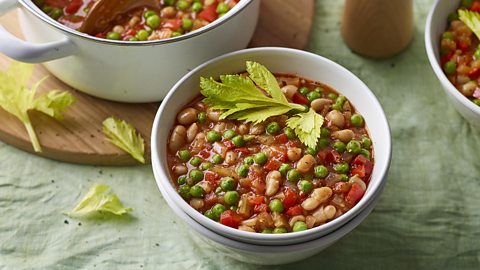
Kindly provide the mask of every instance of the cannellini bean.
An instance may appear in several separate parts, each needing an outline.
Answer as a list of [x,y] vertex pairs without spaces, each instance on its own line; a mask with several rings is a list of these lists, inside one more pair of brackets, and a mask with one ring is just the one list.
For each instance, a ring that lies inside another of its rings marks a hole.
[[215,173],[222,177],[229,176],[233,177],[233,178],[237,179],[239,178],[237,174],[236,174],[234,170],[229,167],[227,168],[222,166],[216,165],[210,169],[210,170]]
[[224,131],[226,126],[226,123],[224,122],[220,122],[216,124],[213,128],[213,130],[214,130],[220,133]]
[[291,218],[290,217],[289,224],[292,228],[293,226],[296,223],[294,222],[301,221],[305,221],[305,217],[302,215],[299,215],[295,216]]
[[461,86],[461,91],[463,95],[468,97],[472,96],[474,92],[477,88],[477,84],[476,81],[470,81]]
[[256,229],[257,228],[261,230],[262,230],[266,228],[270,228],[274,226],[274,222],[272,217],[270,213],[264,212],[262,212],[257,215]]
[[256,136],[255,139],[258,143],[265,145],[272,145],[274,142],[274,137],[269,135],[258,135],[260,136]]
[[254,229],[248,226],[241,225],[237,228],[242,231],[252,232],[256,232]]
[[115,25],[112,30],[113,32],[120,33],[120,34],[124,32],[125,28],[121,25]]
[[264,133],[265,131],[265,126],[262,124],[257,124],[250,126],[250,130],[249,133],[253,135],[260,135]]
[[285,86],[281,88],[281,89],[284,94],[288,99],[292,99],[293,95],[297,92],[298,88],[297,86],[293,85],[285,85]]
[[186,137],[187,135],[187,140],[189,143],[193,141],[195,138],[198,132],[199,128],[197,124],[198,123],[194,123],[190,125],[190,126],[187,130]]
[[204,206],[204,202],[203,199],[197,198],[193,198],[190,200],[190,204],[193,208],[198,210],[199,209],[203,207]]
[[136,25],[141,21],[140,17],[136,16],[133,16],[129,21],[129,26],[132,27]]
[[238,157],[238,153],[233,151],[230,151],[226,152],[225,158],[225,162],[230,165],[232,165],[236,162]]
[[240,135],[244,135],[248,133],[249,132],[249,128],[246,124],[242,124],[238,126],[237,131]]
[[456,80],[458,84],[464,84],[470,81],[470,78],[468,76],[464,75],[457,75],[457,80]]
[[306,217],[305,220],[307,227],[308,228],[310,229],[311,228],[315,225],[316,220],[315,217],[314,217],[310,215]]
[[197,110],[191,107],[190,107],[182,110],[177,116],[177,120],[180,124],[185,125],[189,125],[197,120],[197,116],[198,112]]
[[278,190],[280,185],[281,177],[282,177],[280,172],[275,170],[270,172],[269,172],[266,177],[266,188],[265,195],[270,196],[272,196],[277,193]]
[[176,152],[186,143],[186,129],[185,127],[181,125],[177,125],[174,129],[171,135],[169,143],[169,147],[170,151],[175,153]]
[[182,165],[175,165],[173,169],[174,173],[177,175],[183,175],[187,173],[188,172],[188,168],[186,166]]
[[305,155],[297,162],[296,169],[301,173],[306,173],[312,169],[316,162],[314,157],[311,155]]
[[316,111],[316,112],[320,112],[325,108],[330,106],[333,102],[332,100],[323,98],[319,98],[321,99],[316,99],[312,101],[310,105],[312,109]]
[[220,116],[222,112],[217,110],[213,110],[209,108],[206,113],[208,118],[209,119],[214,122],[218,122],[220,120]]
[[351,183],[355,183],[359,184],[361,188],[365,191],[367,188],[367,187],[365,183],[358,175],[353,175],[355,176],[350,177],[349,182]]
[[320,203],[324,203],[326,201],[332,196],[333,192],[333,190],[329,187],[322,187],[314,189],[310,196],[315,199],[319,201]]
[[202,131],[195,136],[194,142],[193,140],[191,151],[192,149],[192,153],[197,153],[204,149],[205,147],[206,141],[206,137],[204,133]]
[[213,188],[210,182],[206,181],[202,181],[197,184],[197,185],[203,188],[205,192],[205,193],[209,193],[211,192]]
[[312,216],[316,219],[315,224],[320,224],[326,222],[326,221],[331,219],[335,216],[336,212],[336,208],[335,207],[331,205],[326,205],[328,206],[318,208],[315,212],[312,213]]
[[175,16],[176,15],[176,11],[174,7],[170,6],[166,6],[168,7],[165,7],[161,10],[160,15],[163,18],[171,18]]
[[345,119],[342,113],[336,110],[332,110],[327,114],[325,118],[332,124],[340,128],[343,128],[345,124]]
[[227,150],[227,148],[223,143],[219,142],[215,142],[213,145],[213,151],[218,154],[223,158],[225,158]]
[[249,219],[248,219],[241,222],[242,225],[251,227],[255,227],[257,223],[257,219],[258,221],[257,217]]
[[346,129],[342,130],[336,131],[332,133],[332,137],[335,139],[337,139],[345,143],[347,143],[352,140],[354,136],[354,132],[352,130],[348,129]]
[[320,203],[319,201],[315,199],[310,197],[303,201],[301,205],[303,209],[307,210],[308,211],[315,209],[320,205]]
[[294,162],[295,161],[299,160],[301,158],[302,152],[301,148],[293,147],[289,149],[288,148],[287,155],[289,160]]

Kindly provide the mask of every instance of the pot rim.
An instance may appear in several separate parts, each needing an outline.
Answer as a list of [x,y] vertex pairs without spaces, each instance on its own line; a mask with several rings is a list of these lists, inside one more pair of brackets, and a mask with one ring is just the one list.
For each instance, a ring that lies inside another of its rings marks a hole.
[[161,40],[143,41],[134,41],[136,42],[127,41],[111,40],[100,38],[83,33],[68,27],[54,20],[48,16],[35,5],[32,1],[26,0],[18,0],[19,3],[27,10],[41,20],[66,34],[67,35],[72,35],[79,38],[108,45],[127,46],[149,46],[173,43],[189,39],[210,31],[222,25],[240,13],[251,4],[252,4],[254,0],[243,0],[236,4],[234,8],[233,8],[223,16],[203,27],[199,29],[183,35],[176,37]]

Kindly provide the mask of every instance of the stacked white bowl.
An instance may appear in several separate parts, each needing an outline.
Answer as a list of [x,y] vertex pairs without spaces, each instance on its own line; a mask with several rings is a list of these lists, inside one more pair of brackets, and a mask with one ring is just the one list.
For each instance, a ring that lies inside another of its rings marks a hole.
[[[247,262],[259,264],[280,264],[292,262],[306,258],[329,246],[352,230],[363,221],[374,208],[385,184],[391,158],[391,138],[388,123],[383,110],[377,99],[364,83],[343,67],[323,57],[307,52],[284,48],[257,48],[239,51],[221,56],[203,64],[186,75],[172,88],[160,107],[153,124],[151,140],[152,152],[152,165],[158,186],[164,198],[175,213],[179,216],[209,244],[219,252],[236,259]],[[217,77],[223,74],[231,74],[245,71],[245,61],[255,61],[263,64],[273,72],[292,74],[326,84],[348,98],[359,113],[363,115],[373,144],[375,162],[370,182],[363,198],[350,211],[327,223],[305,231],[285,234],[263,234],[246,232],[231,228],[209,219],[194,209],[181,198],[169,176],[169,171],[166,159],[167,153],[167,145],[170,129],[175,123],[176,113],[190,101],[199,95],[199,77]]]

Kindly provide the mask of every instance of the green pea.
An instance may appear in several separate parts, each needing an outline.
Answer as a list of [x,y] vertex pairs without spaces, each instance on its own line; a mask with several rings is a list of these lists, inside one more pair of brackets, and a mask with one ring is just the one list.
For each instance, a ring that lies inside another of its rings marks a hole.
[[473,103],[479,106],[480,106],[480,99],[477,99],[473,100]]
[[286,127],[284,130],[284,132],[289,140],[295,139],[296,137],[294,130],[292,128]]
[[453,40],[454,38],[454,36],[452,32],[448,31],[444,32],[442,35],[442,39],[446,39]]
[[359,114],[353,114],[350,119],[352,124],[357,127],[362,127],[364,125],[364,121],[363,117]]
[[334,170],[339,173],[347,173],[349,170],[349,165],[346,163],[338,163],[333,166]]
[[322,94],[324,91],[325,90],[321,87],[317,87],[313,90],[316,92],[320,94]]
[[222,2],[217,5],[217,9],[216,10],[218,14],[220,14],[225,13],[229,11],[229,8],[227,4]]
[[187,177],[184,175],[179,177],[178,176],[177,181],[178,185],[182,185],[186,184],[187,180]]
[[61,9],[57,8],[53,8],[50,14],[51,15],[49,16],[55,20],[59,19],[63,14],[63,11]]
[[366,149],[370,149],[370,148],[372,144],[371,140],[367,137],[363,136],[365,137],[362,137],[362,141],[361,142],[362,146]]
[[269,207],[272,212],[276,212],[280,213],[284,211],[284,207],[282,202],[278,199],[274,199],[270,201],[269,206]]
[[186,30],[188,30],[192,27],[193,23],[191,19],[185,18],[183,18],[182,21],[182,28]]
[[181,196],[181,197],[185,199],[189,199],[190,197],[190,187],[188,185],[184,185],[178,188],[178,192]]
[[158,14],[154,13],[156,12],[152,10],[148,10],[144,12],[143,17],[146,19],[151,16],[156,15]]
[[148,38],[150,34],[149,34],[147,30],[142,29],[137,32],[135,37],[140,41],[146,41]]
[[327,128],[321,128],[321,138],[329,138],[330,136],[330,130]]
[[361,155],[367,158],[368,159],[370,159],[370,151],[366,149],[361,149],[359,153]]
[[185,162],[189,160],[191,156],[190,152],[187,150],[181,150],[177,152],[177,156],[183,161]]
[[321,150],[322,149],[326,147],[329,146],[330,142],[330,140],[326,138],[322,138],[318,140],[317,148],[318,146]]
[[355,140],[351,140],[347,145],[346,148],[348,152],[358,154],[360,152],[361,148],[361,143]]
[[281,128],[280,129],[280,125],[276,122],[271,122],[267,125],[266,129],[267,133],[271,135],[275,135],[279,133]]
[[200,124],[204,124],[206,122],[207,118],[207,116],[205,112],[199,112],[197,116],[197,119]]
[[315,91],[311,91],[313,92],[309,92],[306,96],[309,101],[312,102],[313,100],[321,98],[321,94]]
[[318,151],[317,149],[310,147],[308,147],[305,151],[306,153],[312,155],[316,155]]
[[229,205],[236,205],[238,203],[239,199],[239,195],[237,191],[227,191],[224,196],[224,201]]
[[152,15],[147,18],[146,19],[146,24],[153,29],[157,29],[160,25],[160,17],[158,15],[154,14],[155,15]]
[[261,231],[263,232],[260,233],[268,234],[272,234],[273,233],[273,229],[267,228]]
[[174,31],[176,32],[172,32],[172,37],[177,37],[182,35],[183,34],[179,31]]
[[332,100],[336,100],[337,99],[337,95],[334,93],[330,93],[327,95],[327,99],[328,98]]
[[313,188],[313,184],[309,181],[305,180],[301,180],[299,183],[299,187],[302,192],[306,193],[310,192]]
[[299,90],[299,92],[303,95],[307,95],[310,91],[310,89],[306,87],[301,87]]
[[218,154],[214,154],[212,158],[213,163],[217,164],[221,164],[223,161],[222,157]]
[[337,151],[340,152],[344,152],[346,150],[346,146],[345,143],[344,143],[340,141],[336,141],[336,143],[335,141],[332,147]]
[[198,198],[203,197],[205,192],[203,188],[200,186],[196,185],[190,188],[190,195],[193,197]]
[[267,159],[268,159],[266,154],[262,152],[260,152],[254,155],[255,164],[256,163],[260,165],[264,165],[267,161]]
[[243,135],[243,138],[245,142],[249,142],[253,140],[254,138],[255,140],[255,135],[245,134],[247,135]]
[[207,162],[202,162],[200,165],[200,169],[203,170],[208,170],[212,168],[213,166],[213,164],[209,162],[205,161]]
[[38,6],[43,6],[44,4],[44,0],[33,0],[33,3]]
[[316,177],[321,178],[325,178],[329,173],[328,168],[322,165],[319,165],[314,167],[314,173]]
[[112,40],[120,40],[121,36],[118,32],[108,32],[106,36],[107,39]]
[[447,75],[451,75],[455,73],[456,72],[457,64],[453,61],[450,61],[446,62],[444,66],[444,70]]
[[129,41],[137,41],[139,40],[135,37],[131,37],[130,36]]
[[202,161],[203,160],[199,157],[194,157],[192,158],[191,158],[189,163],[193,166],[195,167],[199,166]]
[[219,220],[221,215],[226,209],[224,205],[220,204],[215,204],[211,209],[212,212],[215,220]]
[[190,6],[189,2],[184,0],[179,0],[177,3],[177,8],[182,11],[183,11],[187,10]]
[[234,137],[233,136],[232,141],[236,147],[241,147],[245,145],[245,141],[242,135],[238,135]]
[[303,221],[296,221],[293,226],[292,231],[295,232],[304,231],[308,229],[308,228],[305,222]]
[[348,176],[345,174],[340,174],[340,178],[339,181],[346,182],[350,181],[349,180]]
[[170,6],[174,5],[175,1],[176,0],[164,0],[164,4],[168,6]]
[[211,143],[218,141],[222,140],[221,139],[221,135],[217,132],[213,130],[212,130],[208,132],[207,133],[207,140]]
[[476,60],[479,60],[480,58],[480,45],[479,45],[474,53],[474,56]]
[[202,171],[195,169],[194,169],[189,172],[189,176],[193,181],[198,182],[202,180],[203,180],[204,176],[204,173]]
[[473,0],[462,0],[461,2],[461,6],[466,8],[470,8],[472,4]]
[[292,169],[288,171],[287,176],[287,180],[294,183],[298,182],[300,179],[301,175],[299,171],[295,169]]
[[221,179],[220,186],[223,191],[229,191],[234,190],[236,185],[235,180],[231,177],[224,177]]
[[247,176],[249,172],[249,166],[245,164],[241,165],[237,168],[237,174],[241,177],[247,177]]
[[450,13],[448,16],[448,22],[451,23],[452,21],[459,20],[459,16],[457,12],[453,12],[455,13]]
[[234,130],[226,130],[225,132],[224,130],[223,136],[225,139],[229,139],[233,138],[236,134]]
[[286,228],[282,227],[277,227],[279,228],[275,228],[273,231],[273,234],[279,234],[286,233],[288,232]]
[[245,164],[249,165],[253,165],[255,162],[254,158],[250,156],[247,157],[246,156],[243,162]]
[[281,165],[278,170],[281,174],[281,175],[286,176],[289,170],[290,172],[291,168],[291,165],[285,163],[281,164]]
[[203,6],[201,3],[197,2],[196,2],[192,4],[192,11],[194,12],[198,12],[202,10]]
[[217,220],[215,215],[211,209],[209,209],[205,211],[204,215],[210,219],[215,220]]

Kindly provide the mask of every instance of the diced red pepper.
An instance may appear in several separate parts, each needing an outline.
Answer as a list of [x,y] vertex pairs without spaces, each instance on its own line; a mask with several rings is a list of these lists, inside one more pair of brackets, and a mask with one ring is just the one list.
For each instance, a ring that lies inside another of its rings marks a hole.
[[258,178],[252,181],[252,187],[253,191],[257,194],[264,194],[266,188],[266,184],[265,183],[261,178]]
[[320,150],[317,154],[318,159],[319,157],[320,162],[333,163],[339,163],[341,160],[341,154],[336,151],[337,150],[330,149],[326,149],[321,151]]
[[218,196],[213,192],[211,192],[205,195],[205,197],[204,202],[205,200],[205,205],[208,207],[210,207],[217,203],[218,201]]
[[301,205],[295,205],[297,206],[293,206],[287,209],[286,214],[292,217],[293,216],[301,215],[303,213],[303,209],[302,209]]
[[346,197],[345,198],[345,202],[351,207],[357,204],[357,203],[363,196],[365,192],[362,188],[358,183],[354,183],[351,188]]
[[293,102],[298,104],[309,105],[309,101],[306,97],[299,93],[295,93],[292,98],[292,100]]
[[351,164],[351,174],[352,176],[356,174],[361,178],[367,183],[372,172],[373,168],[373,163],[362,155],[357,155],[357,157],[355,158]]
[[[480,68],[474,68],[476,69],[472,69],[468,74],[469,78],[473,80],[476,80],[480,75]],[[477,3],[476,1],[475,3]]]
[[215,173],[210,171],[206,171],[204,176],[205,180],[211,183],[216,184],[220,181],[220,177],[219,175]]
[[473,2],[471,7],[470,10],[476,12],[480,12],[480,2],[476,2],[478,1],[474,2]]
[[81,8],[83,4],[83,0],[72,0],[65,8],[65,13],[68,14],[74,14]]
[[271,154],[272,159],[274,159],[280,162],[286,162],[288,159],[287,152],[283,150],[273,147],[272,146],[270,156]]
[[267,171],[269,171],[278,170],[278,169],[281,165],[283,163],[274,159],[270,159],[267,163],[263,168]]
[[297,141],[293,140],[289,140],[286,145],[287,145],[288,148],[298,147],[298,145]]
[[462,41],[458,41],[457,43],[457,47],[463,52],[466,52],[469,48],[470,47],[468,43]]
[[274,137],[274,139],[275,143],[280,144],[284,144],[288,142],[288,138],[286,134],[283,133],[283,134],[278,135]]
[[265,197],[263,196],[254,196],[249,198],[249,202],[254,205],[258,205],[264,203],[265,201]]
[[243,219],[240,215],[235,212],[231,210],[227,210],[222,213],[220,217],[220,223],[227,226],[234,228],[238,228],[238,227],[240,223]]
[[454,53],[452,52],[449,53],[442,56],[441,55],[441,60],[442,68],[445,64],[446,63],[451,60],[454,55]]
[[235,144],[230,140],[227,140],[223,142],[223,143],[228,150],[230,150],[234,148],[235,148]]
[[254,212],[258,214],[259,213],[263,212],[267,212],[268,210],[268,206],[266,204],[262,203],[262,204],[255,205],[254,208]]
[[199,156],[203,158],[203,159],[207,159],[210,155],[211,154],[209,150],[205,149],[203,149],[203,150],[199,152]]
[[287,209],[297,204],[297,201],[298,197],[297,193],[290,188],[287,188],[284,192],[285,197],[284,197],[283,201],[283,205],[285,209]]
[[216,10],[217,8],[217,3],[213,3],[213,4],[206,6],[198,15],[198,17],[209,22],[212,22],[218,18],[218,14]]
[[182,20],[178,18],[176,19],[167,19],[162,22],[162,27],[164,28],[168,28],[174,31],[178,30],[182,25]]
[[240,147],[242,148],[237,148],[233,151],[238,153],[241,154],[241,156],[246,156],[250,155],[250,152],[247,147]]

